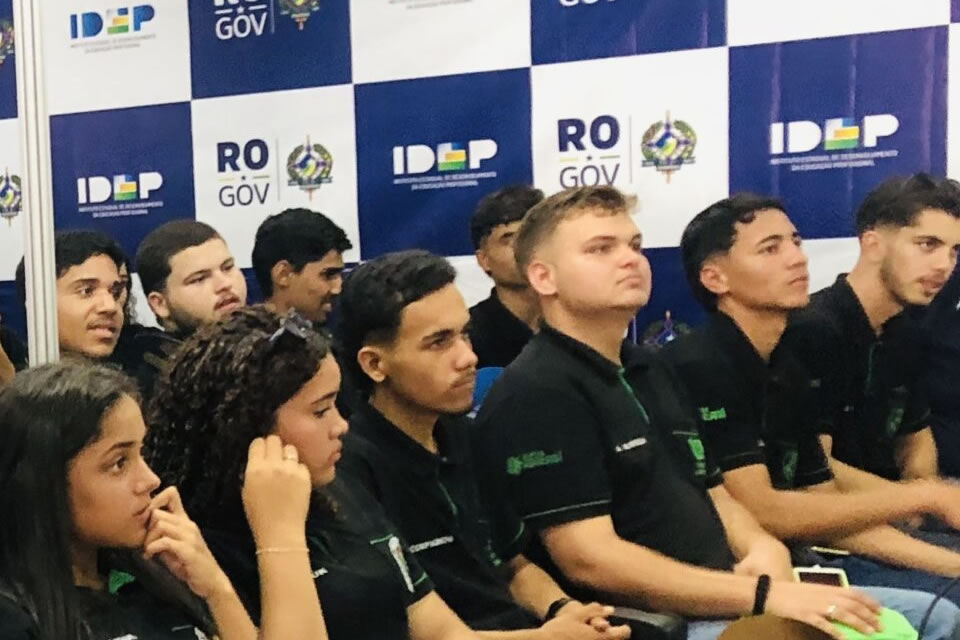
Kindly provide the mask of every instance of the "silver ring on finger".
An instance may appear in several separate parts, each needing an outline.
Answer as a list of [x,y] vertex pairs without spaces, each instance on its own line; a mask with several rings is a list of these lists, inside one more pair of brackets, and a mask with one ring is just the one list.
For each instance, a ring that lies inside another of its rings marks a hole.
[[825,616],[829,620],[833,620],[837,609],[837,605],[832,604],[827,607]]

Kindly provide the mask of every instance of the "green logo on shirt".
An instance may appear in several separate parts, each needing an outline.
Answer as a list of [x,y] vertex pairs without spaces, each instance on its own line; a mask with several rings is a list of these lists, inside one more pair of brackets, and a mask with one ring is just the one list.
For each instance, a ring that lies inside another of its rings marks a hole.
[[536,468],[558,464],[563,461],[563,454],[561,450],[551,454],[548,454],[541,450],[524,453],[517,456],[508,457],[506,463],[506,470],[509,475],[520,475],[522,472]]
[[116,570],[111,570],[108,577],[108,583],[107,587],[108,591],[111,595],[115,595],[126,585],[135,582],[134,576],[128,573]]
[[695,475],[701,477],[706,475],[705,450],[703,443],[699,436],[687,436],[687,442],[691,452],[695,460]]
[[789,486],[794,486],[799,458],[798,450],[795,448],[788,448],[783,452],[782,467],[784,478]]
[[502,558],[499,555],[494,549],[492,545],[492,541],[488,539],[485,546],[485,550],[489,561],[493,567],[499,567],[503,562]]
[[888,414],[886,424],[886,436],[891,438],[895,436],[901,427],[905,413],[904,407],[893,407]]
[[702,421],[706,422],[713,421],[722,420],[727,418],[725,408],[722,407],[714,410],[709,409],[709,407],[699,407]]

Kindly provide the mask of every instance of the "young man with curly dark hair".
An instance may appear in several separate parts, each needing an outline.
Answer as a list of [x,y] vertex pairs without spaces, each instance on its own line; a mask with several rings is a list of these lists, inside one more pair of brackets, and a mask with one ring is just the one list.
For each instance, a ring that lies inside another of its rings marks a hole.
[[[79,356],[97,360],[108,358],[114,352],[124,321],[122,298],[125,290],[119,271],[126,258],[118,244],[107,235],[99,231],[73,230],[58,232],[55,237],[55,253],[58,331],[60,349],[63,355]],[[21,259],[15,274],[17,292],[22,304],[26,304],[25,262]],[[27,363],[22,361],[16,364],[21,368]],[[23,351],[21,357],[25,358],[27,352]]]

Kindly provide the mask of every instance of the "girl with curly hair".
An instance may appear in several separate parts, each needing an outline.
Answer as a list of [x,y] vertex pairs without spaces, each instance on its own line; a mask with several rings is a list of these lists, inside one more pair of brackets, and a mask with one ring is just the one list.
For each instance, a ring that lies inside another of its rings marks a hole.
[[[312,580],[305,560],[298,565],[281,556],[263,558],[261,569],[266,576],[284,575],[286,583],[273,579],[269,592],[264,591],[264,626],[258,633],[232,585],[208,549],[196,525],[187,516],[175,486],[154,494],[160,482],[141,456],[145,427],[133,382],[112,368],[73,361],[33,368],[17,375],[0,393],[0,550],[0,640],[103,640],[120,637],[147,640],[203,639],[212,636],[230,640],[327,638],[317,602],[297,595]],[[288,531],[304,527],[310,486],[306,469],[282,456],[280,440],[257,440],[251,445],[243,490],[243,503],[256,536],[272,544],[283,544]]]
[[309,323],[294,312],[282,317],[259,305],[235,311],[217,323],[197,330],[181,347],[158,382],[148,415],[151,431],[148,446],[150,462],[164,481],[179,486],[188,509],[195,514],[212,548],[254,616],[258,610],[256,553],[259,544],[243,521],[240,494],[244,452],[253,439],[274,433],[296,448],[309,471],[314,490],[306,530],[283,546],[282,552],[308,554],[329,634],[333,640],[468,640],[476,637],[433,591],[432,584],[370,498],[335,481],[335,466],[347,426],[334,405],[342,378],[326,338],[314,331]]

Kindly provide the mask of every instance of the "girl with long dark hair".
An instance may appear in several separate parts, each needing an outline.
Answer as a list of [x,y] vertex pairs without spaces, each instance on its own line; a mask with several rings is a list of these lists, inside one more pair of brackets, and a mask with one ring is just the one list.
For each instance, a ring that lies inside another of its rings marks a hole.
[[[255,640],[259,635],[231,584],[210,553],[196,525],[188,517],[174,486],[154,494],[160,483],[141,456],[145,427],[132,381],[113,369],[88,363],[67,362],[26,370],[0,391],[0,565],[0,640],[104,640],[117,638],[147,640],[220,637],[224,640]],[[308,472],[298,463],[295,451],[275,438],[251,443],[242,498],[255,536],[267,552],[262,555],[261,572],[271,585],[264,590],[263,638],[326,638],[322,615],[315,598],[305,599],[298,594],[311,582],[306,556],[270,550],[298,542],[296,532],[304,527],[309,493]],[[288,585],[277,580],[278,575],[288,576]]]

